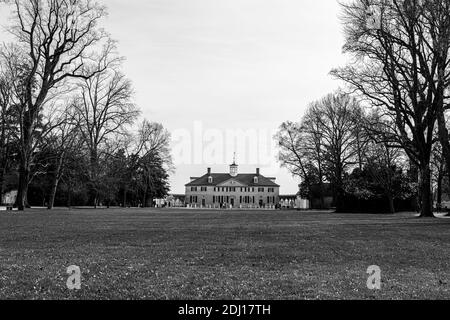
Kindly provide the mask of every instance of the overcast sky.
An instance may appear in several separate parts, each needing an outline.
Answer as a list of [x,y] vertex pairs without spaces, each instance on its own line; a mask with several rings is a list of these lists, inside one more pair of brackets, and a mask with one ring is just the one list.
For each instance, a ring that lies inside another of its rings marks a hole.
[[[341,51],[343,43],[342,28],[338,18],[340,5],[333,0],[108,0],[109,16],[106,22],[106,30],[118,41],[120,54],[126,57],[124,71],[134,84],[137,103],[143,111],[143,115],[150,120],[160,122],[178,137],[180,133],[191,133],[192,161],[180,161],[180,153],[175,152],[176,172],[171,178],[172,192],[183,193],[190,176],[199,176],[206,173],[206,167],[212,167],[214,172],[226,172],[233,159],[233,150],[238,152],[237,159],[241,165],[240,172],[254,172],[254,167],[261,167],[264,174],[277,177],[283,194],[295,194],[298,190],[298,181],[292,178],[287,171],[273,167],[259,157],[255,161],[233,149],[228,140],[217,143],[219,133],[242,130],[252,130],[262,137],[270,137],[283,121],[300,119],[308,103],[338,88],[340,83],[330,77],[329,72],[332,68],[346,64]],[[195,147],[196,135],[209,131],[217,138],[210,141],[221,155],[212,160],[207,157],[195,157],[196,152],[203,152],[205,145]],[[177,139],[174,146],[179,152],[181,142],[185,148],[187,140]],[[5,13],[0,13],[1,24],[5,25]],[[258,138],[257,144],[267,144],[264,139]]]

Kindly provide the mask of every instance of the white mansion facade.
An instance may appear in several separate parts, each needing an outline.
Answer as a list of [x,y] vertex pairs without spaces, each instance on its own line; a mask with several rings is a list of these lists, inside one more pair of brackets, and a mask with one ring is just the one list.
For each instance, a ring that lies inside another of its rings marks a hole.
[[260,169],[256,169],[255,173],[249,174],[238,174],[238,165],[234,162],[230,167],[230,173],[212,173],[211,168],[208,168],[207,172],[204,176],[191,178],[191,182],[186,185],[185,203],[190,207],[217,208],[263,208],[272,207],[278,205],[280,201],[279,194],[280,186],[275,183],[276,178],[271,178],[265,177],[260,173]]

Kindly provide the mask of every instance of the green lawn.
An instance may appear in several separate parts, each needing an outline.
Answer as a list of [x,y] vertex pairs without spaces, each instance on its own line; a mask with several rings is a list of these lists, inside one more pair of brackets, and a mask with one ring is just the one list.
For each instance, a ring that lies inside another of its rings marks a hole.
[[[339,215],[330,213],[278,212],[233,212],[176,210],[113,209],[109,210],[57,210],[50,212],[42,210],[31,210],[23,214],[0,212],[0,299],[7,299],[357,299],[450,298],[450,219],[417,219],[412,214],[388,215]],[[66,287],[66,269],[71,265],[80,266],[82,273],[82,290],[70,292]],[[378,291],[367,290],[367,267],[378,264],[382,270],[382,289]]]

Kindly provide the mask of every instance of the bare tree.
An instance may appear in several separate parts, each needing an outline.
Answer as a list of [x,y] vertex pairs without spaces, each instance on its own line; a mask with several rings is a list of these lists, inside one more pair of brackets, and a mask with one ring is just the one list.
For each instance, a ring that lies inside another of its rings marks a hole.
[[107,35],[97,27],[99,20],[106,15],[105,8],[89,0],[71,1],[37,0],[17,0],[8,2],[12,3],[14,24],[10,30],[19,43],[19,47],[26,57],[27,72],[23,91],[20,92],[19,102],[20,154],[19,183],[17,202],[19,210],[24,210],[30,175],[30,168],[33,158],[33,145],[36,138],[36,129],[42,112],[51,92],[58,89],[70,79],[77,78],[89,79],[93,74],[86,72],[86,66],[93,58],[93,50]]
[[420,170],[419,184],[421,204],[421,217],[432,217],[431,171],[430,164],[432,147],[435,141],[434,131],[439,110],[434,103],[439,99],[424,74],[429,73],[434,79],[438,71],[439,57],[433,54],[428,36],[424,31],[424,26],[428,23],[422,13],[424,3],[435,3],[439,1],[397,0],[388,1],[380,0],[370,1],[371,7],[377,7],[380,14],[376,17],[377,23],[368,23],[367,14],[369,2],[362,0],[357,0],[343,5],[343,21],[345,25],[346,43],[343,50],[353,55],[353,63],[344,68],[334,70],[332,74],[348,83],[352,89],[359,92],[374,106],[383,108],[386,116],[394,121],[396,134],[392,143],[403,148],[411,160]]
[[[132,100],[133,92],[131,81],[126,78],[119,70],[120,59],[110,57],[114,55],[114,43],[109,43],[104,52],[96,67],[97,71],[94,76],[83,80],[78,83],[76,104],[77,112],[77,121],[82,138],[89,152],[90,166],[91,194],[93,205],[97,207],[98,201],[98,187],[100,183],[101,176],[99,174],[99,160],[106,154],[102,154],[101,147],[118,134],[125,134],[125,128],[136,120],[140,113]],[[114,63],[110,64],[112,60]]]
[[136,138],[137,142],[134,154],[138,154],[142,156],[145,156],[149,154],[159,154],[161,158],[164,162],[168,170],[171,170],[173,166],[172,163],[172,157],[170,151],[170,142],[171,136],[168,130],[164,128],[163,124],[147,121],[149,120],[144,119],[141,124],[139,128],[138,133]]
[[79,135],[79,129],[76,122],[74,113],[76,110],[70,105],[59,115],[58,124],[50,133],[46,140],[48,145],[47,147],[52,149],[52,155],[53,159],[46,159],[53,163],[51,175],[52,178],[50,186],[50,190],[48,202],[48,208],[49,210],[53,209],[58,186],[63,176],[66,165],[67,157],[69,153],[82,148],[82,141]]
[[8,69],[4,64],[4,62],[0,57],[0,198],[4,190],[4,177],[9,166],[11,157],[10,155],[12,135],[11,130],[12,122],[12,114],[11,114],[13,101],[12,97],[13,93],[12,76]]
[[324,170],[333,188],[335,202],[338,212],[343,207],[342,201],[344,194],[344,173],[358,162],[357,156],[358,152],[357,136],[355,134],[357,127],[357,117],[360,113],[360,108],[358,102],[349,95],[338,92],[337,93],[328,95],[320,101],[312,104],[305,117],[311,122],[315,122],[320,130],[322,139],[322,152],[324,156]]
[[[426,43],[426,50],[422,54],[423,57],[428,59],[421,64],[420,73],[426,79],[430,91],[433,93],[432,108],[437,110],[438,135],[441,146],[433,149],[432,158],[436,175],[437,191],[437,203],[440,208],[442,200],[442,185],[446,169],[450,168],[450,136],[447,125],[448,123],[448,112],[450,109],[450,45],[450,0],[439,1],[435,0],[416,4],[417,10],[421,18],[417,20],[417,35],[421,42]],[[450,179],[448,181],[450,187]]]
[[314,120],[314,116],[311,112],[313,106],[310,106],[310,109],[308,110],[301,123],[301,129],[304,133],[303,143],[305,150],[305,154],[309,160],[310,166],[315,169],[316,177],[313,181],[319,185],[320,204],[322,210],[325,208],[324,189],[325,172],[324,133],[321,127],[321,124]]
[[322,169],[322,152],[320,132],[314,130],[310,125],[314,125],[314,123],[295,123],[288,121],[281,125],[277,133],[274,137],[278,144],[279,149],[278,160],[282,167],[286,168],[293,176],[301,179],[302,183],[300,186],[304,188],[303,192],[305,197],[312,201],[311,189],[317,184],[319,184],[321,193],[321,207],[324,208],[323,189],[323,179],[324,177]]
[[274,139],[278,142],[279,150],[278,158],[282,166],[283,167],[287,168],[292,175],[299,177],[307,181],[309,175],[307,169],[307,163],[308,159],[305,157],[306,151],[304,143],[304,133],[299,124],[288,121],[281,125]]
[[163,126],[162,124],[151,122],[145,119],[144,119],[141,124],[136,135],[133,138],[134,142],[128,155],[128,165],[123,182],[123,205],[125,206],[127,201],[126,197],[129,185],[133,179],[133,175],[138,171],[142,172],[144,176],[144,189],[142,203],[144,207],[148,206],[151,185],[150,184],[153,166],[155,161],[161,162],[165,169],[169,172],[174,170],[170,148],[171,135]]
[[367,143],[363,138],[361,125],[359,120],[362,115],[362,111],[357,101],[348,95],[338,92],[330,95],[310,105],[300,123],[285,122],[280,128],[275,138],[278,142],[280,148],[279,159],[282,165],[288,169],[293,175],[301,177],[309,190],[314,184],[319,186],[322,208],[324,204],[324,182],[327,180],[332,183],[336,204],[340,211],[343,194],[343,178],[346,171],[356,164],[362,165],[363,150]]
[[376,109],[371,114],[365,117],[365,121],[362,121],[363,133],[366,138],[367,136],[368,146],[364,155],[366,166],[371,176],[383,190],[385,196],[388,201],[389,209],[391,213],[395,213],[396,209],[394,203],[395,198],[400,196],[394,192],[399,189],[395,184],[398,172],[402,173],[405,166],[405,160],[406,156],[404,152],[401,148],[392,145],[392,128],[396,126],[390,121],[386,120]]

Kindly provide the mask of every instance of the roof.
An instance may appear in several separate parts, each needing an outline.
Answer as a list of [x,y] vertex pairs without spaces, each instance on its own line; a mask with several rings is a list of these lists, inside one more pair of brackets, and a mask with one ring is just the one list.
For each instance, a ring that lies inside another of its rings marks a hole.
[[[217,186],[227,181],[232,179],[244,185],[252,187],[280,187],[280,186],[268,178],[261,175],[257,176],[256,174],[240,174],[234,177],[229,174],[205,174],[203,177],[197,178],[193,181],[186,185],[186,187],[197,186]],[[254,177],[258,176],[258,183],[254,183]],[[213,178],[213,182],[209,183],[208,179],[210,176]]]

